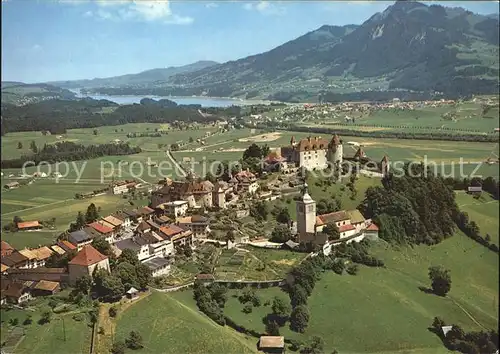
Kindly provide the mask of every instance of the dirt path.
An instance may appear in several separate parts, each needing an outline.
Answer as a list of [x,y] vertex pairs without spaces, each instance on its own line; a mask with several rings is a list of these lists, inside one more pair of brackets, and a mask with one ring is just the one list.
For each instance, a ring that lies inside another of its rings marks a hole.
[[64,200],[63,200],[46,204],[32,207],[20,210],[14,211],[15,212],[2,213],[2,216],[10,215],[15,214],[23,213],[23,212],[39,208],[44,208],[49,206],[66,202],[71,201],[76,199],[66,199]]

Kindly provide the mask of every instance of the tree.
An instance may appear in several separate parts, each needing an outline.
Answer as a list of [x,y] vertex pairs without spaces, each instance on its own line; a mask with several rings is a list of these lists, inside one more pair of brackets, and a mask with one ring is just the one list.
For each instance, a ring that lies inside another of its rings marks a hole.
[[277,225],[273,230],[271,234],[270,241],[278,243],[282,243],[286,242],[292,238],[292,235],[290,230],[288,226],[286,225]]
[[136,331],[131,331],[128,338],[124,340],[127,347],[134,350],[140,349],[144,348],[142,342],[143,340],[141,335]]
[[92,280],[90,276],[88,275],[84,275],[77,279],[77,280],[75,284],[75,289],[77,292],[82,293],[89,296],[92,285]]
[[114,306],[113,306],[109,308],[108,312],[110,317],[116,317],[117,313],[117,308]]
[[280,335],[279,328],[280,330],[280,326],[274,321],[269,321],[266,325],[266,331],[268,335],[273,336],[278,336]]
[[291,220],[291,218],[289,212],[287,208],[281,208],[276,215],[276,221],[283,224],[289,224]]
[[30,314],[29,313],[23,322],[23,325],[30,325],[32,322],[32,315]]
[[126,248],[128,249],[124,249],[118,258],[118,263],[125,262],[127,262],[134,265],[138,265],[139,263],[136,252],[134,250],[130,249]]
[[302,354],[320,354],[324,352],[324,342],[321,337],[317,336],[313,336],[311,341],[309,345],[303,348],[300,352]]
[[193,143],[194,139],[191,137],[189,137],[189,143]]
[[91,203],[88,207],[85,216],[85,220],[87,224],[90,223],[94,222],[99,218],[99,214],[96,207],[94,203]]
[[244,151],[243,156],[243,160],[254,157],[255,158],[261,158],[262,156],[262,151],[261,149],[257,144],[253,143]]
[[30,150],[31,148],[32,152],[36,154],[37,152],[38,154],[38,147],[36,145],[35,141],[31,141],[30,146]]
[[432,324],[433,329],[440,335],[441,335],[442,331],[442,327],[445,326],[445,321],[438,317],[435,317]]
[[98,135],[98,130],[96,129],[93,130],[93,135]]
[[92,240],[92,246],[98,251],[104,255],[109,256],[111,256],[113,253],[110,245],[102,236],[98,236]]
[[346,270],[347,273],[351,275],[356,275],[359,269],[357,264],[349,264]]
[[51,321],[52,313],[51,311],[44,311],[42,314],[40,319],[39,322],[41,324],[49,323]]
[[23,146],[22,142],[18,142],[17,147],[18,149],[22,149],[23,147]]
[[307,304],[308,294],[304,287],[296,282],[291,288],[289,292],[292,307],[294,307]]
[[293,331],[300,333],[304,333],[306,328],[307,328],[309,319],[309,312],[306,306],[302,305],[299,305],[294,308],[291,314],[290,319],[290,329]]
[[215,301],[216,301],[219,307],[223,308],[227,299],[227,289],[225,286],[215,283],[210,288],[211,298]]
[[323,233],[327,234],[329,240],[336,240],[340,239],[340,235],[339,230],[335,224],[333,223],[329,223],[324,227],[323,232]]
[[290,306],[286,301],[281,298],[277,296],[273,298],[272,307],[273,314],[280,317],[288,317],[288,314],[289,316],[291,310]]
[[106,275],[102,281],[101,287],[101,291],[99,295],[106,299],[111,301],[115,301],[121,298],[124,293],[124,288],[123,284],[120,279],[116,276],[112,275]]
[[228,244],[230,240],[232,242],[236,241],[235,240],[234,230],[233,232],[233,230],[229,230],[229,232],[228,230],[225,236],[225,240]]
[[121,281],[121,282],[125,288],[135,287],[139,287],[137,277],[136,270],[135,266],[127,262],[120,262],[116,267],[116,269],[112,273],[117,276]]
[[268,211],[267,204],[262,202],[258,202],[256,203],[250,207],[250,215],[256,219],[256,221],[260,222],[266,220],[267,220],[268,215]]
[[441,296],[445,296],[450,291],[451,287],[451,280],[450,271],[446,269],[441,266],[433,266],[429,268],[429,277],[431,281],[431,285],[433,292],[437,295]]
[[252,312],[253,309],[251,304],[246,304],[243,309],[242,311],[247,314]]
[[151,270],[145,264],[139,263],[138,265],[137,263],[135,270],[136,270],[137,280],[137,284],[140,290],[141,289],[147,289],[152,279],[152,277]]
[[124,342],[120,341],[117,341],[113,343],[111,350],[110,350],[112,354],[125,354],[125,352],[126,346]]

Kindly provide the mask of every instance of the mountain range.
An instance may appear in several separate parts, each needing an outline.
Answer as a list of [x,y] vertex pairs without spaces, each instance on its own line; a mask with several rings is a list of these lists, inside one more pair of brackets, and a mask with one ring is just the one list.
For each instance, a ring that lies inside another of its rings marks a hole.
[[361,25],[333,26],[326,25],[267,52],[220,64],[202,61],[203,65],[163,69],[169,72],[160,72],[156,69],[138,74],[110,78],[65,83],[64,87],[74,86],[91,87],[93,92],[122,94],[203,95],[218,97],[264,98],[293,101],[336,95],[370,96],[375,93],[386,92],[397,95],[403,92],[417,92],[429,94],[441,93],[447,96],[459,96],[498,92],[499,58],[499,15],[482,16],[460,8],[452,8],[407,1],[398,1],[382,12],[375,14]]

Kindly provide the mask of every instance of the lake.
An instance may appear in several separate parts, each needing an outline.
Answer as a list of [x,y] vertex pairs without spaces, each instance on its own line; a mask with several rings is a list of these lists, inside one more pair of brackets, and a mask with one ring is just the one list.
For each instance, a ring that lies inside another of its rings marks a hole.
[[111,101],[121,105],[126,105],[135,103],[139,104],[142,98],[150,98],[155,100],[168,99],[182,105],[198,104],[204,107],[228,107],[232,105],[237,105],[260,104],[265,103],[262,101],[252,101],[236,99],[224,98],[196,97],[185,97],[163,96],[156,96],[148,95],[144,96],[126,95],[82,95],[79,89],[70,90],[75,93],[77,97],[83,98],[84,97],[89,97],[98,100],[102,99]]

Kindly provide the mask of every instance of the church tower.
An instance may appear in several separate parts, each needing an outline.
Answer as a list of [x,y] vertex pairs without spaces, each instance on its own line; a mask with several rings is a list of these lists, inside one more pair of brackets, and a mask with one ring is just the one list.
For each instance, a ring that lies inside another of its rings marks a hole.
[[308,242],[314,240],[315,229],[316,221],[316,203],[311,197],[308,192],[308,187],[306,182],[302,191],[301,198],[296,201],[297,226],[298,240],[299,243],[303,241]]

